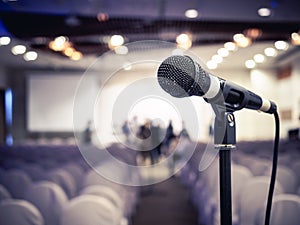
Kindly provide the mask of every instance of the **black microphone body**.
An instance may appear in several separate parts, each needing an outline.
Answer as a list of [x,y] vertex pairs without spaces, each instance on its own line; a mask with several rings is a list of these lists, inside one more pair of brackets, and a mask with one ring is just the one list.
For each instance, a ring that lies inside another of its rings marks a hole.
[[188,56],[178,56],[172,56],[163,61],[158,70],[158,81],[160,85],[166,92],[175,97],[202,96],[209,103],[226,107],[226,111],[236,111],[245,108],[262,111],[271,114],[276,112],[277,108],[274,102],[267,100],[248,90],[236,84],[210,74],[201,68],[201,66]]

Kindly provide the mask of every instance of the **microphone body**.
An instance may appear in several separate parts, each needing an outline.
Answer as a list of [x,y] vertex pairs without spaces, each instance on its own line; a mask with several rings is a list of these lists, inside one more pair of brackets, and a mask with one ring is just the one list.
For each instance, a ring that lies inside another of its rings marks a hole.
[[262,111],[271,114],[277,111],[277,107],[275,103],[269,100],[265,99],[250,91],[236,84],[218,77],[214,76],[202,69],[200,65],[188,56],[171,56],[162,62],[158,70],[158,81],[160,85],[166,92],[175,97],[202,96],[209,103],[226,107],[226,110],[231,111],[239,110],[245,108]]

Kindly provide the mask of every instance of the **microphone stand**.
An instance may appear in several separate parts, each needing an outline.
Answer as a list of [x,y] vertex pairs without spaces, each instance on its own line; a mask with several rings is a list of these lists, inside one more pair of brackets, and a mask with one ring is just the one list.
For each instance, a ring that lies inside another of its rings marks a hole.
[[220,217],[221,225],[232,225],[232,208],[231,185],[231,150],[235,148],[236,140],[236,131],[235,120],[233,110],[229,110],[223,106],[212,104],[212,107],[216,115],[215,119],[214,130],[214,142],[215,146],[219,151],[219,167],[220,179],[219,177],[220,185]]

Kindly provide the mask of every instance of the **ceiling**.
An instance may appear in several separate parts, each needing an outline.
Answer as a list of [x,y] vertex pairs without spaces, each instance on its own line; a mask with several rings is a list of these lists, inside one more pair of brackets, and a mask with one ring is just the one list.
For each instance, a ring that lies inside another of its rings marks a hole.
[[[0,53],[8,57],[2,57],[0,63],[10,66],[19,66],[59,68],[65,67],[74,68],[85,68],[96,58],[109,50],[106,38],[115,34],[123,35],[126,43],[147,40],[160,40],[174,43],[177,35],[184,32],[191,34],[193,43],[193,51],[202,55],[205,62],[226,42],[231,41],[234,34],[239,33],[245,33],[250,28],[257,28],[262,31],[261,35],[253,40],[253,45],[235,53],[225,61],[223,65],[229,67],[243,65],[245,61],[257,53],[262,53],[264,48],[272,46],[274,41],[281,40],[289,41],[292,32],[298,32],[300,28],[300,0],[229,0],[225,1],[211,0],[154,0],[150,1],[142,0],[45,0],[41,1],[33,0],[1,0],[0,5],[0,36],[8,35],[14,38],[10,46],[1,46]],[[52,51],[48,46],[49,42],[56,37],[62,35],[68,37],[73,46],[83,54],[83,59],[75,62],[70,60],[62,54]],[[28,64],[21,57],[17,58],[10,53],[10,48],[13,44],[21,43],[39,52],[39,59]],[[270,17],[260,17],[256,11],[261,7],[268,7],[273,11]],[[191,8],[198,10],[198,17],[192,19],[185,17],[185,11]],[[278,55],[297,53],[299,48],[291,45],[287,52],[282,52]],[[275,63],[274,59],[268,63]]]

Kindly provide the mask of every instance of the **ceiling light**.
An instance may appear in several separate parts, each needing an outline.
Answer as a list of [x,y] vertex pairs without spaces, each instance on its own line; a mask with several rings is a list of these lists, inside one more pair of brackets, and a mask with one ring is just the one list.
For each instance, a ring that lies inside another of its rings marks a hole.
[[26,47],[23,45],[18,45],[14,46],[11,50],[11,51],[14,55],[18,55],[23,54],[26,52]]
[[126,55],[128,52],[128,48],[126,46],[122,45],[122,46],[117,47],[114,49],[116,53],[117,54],[122,55]]
[[229,51],[225,48],[220,48],[217,52],[220,56],[225,57],[227,57],[229,55]]
[[97,16],[97,20],[100,22],[107,21],[109,18],[108,14],[104,13],[98,13]]
[[276,48],[276,49],[281,50],[287,50],[289,46],[287,42],[280,40],[278,42],[277,40],[274,44]]
[[111,45],[109,46],[116,47],[120,46],[124,44],[124,40],[123,36],[119,35],[115,35],[111,36],[109,43]]
[[238,33],[234,35],[233,38],[234,41],[237,42],[241,41],[244,37],[245,39],[245,36],[243,35],[244,34]]
[[177,44],[182,44],[188,41],[189,40],[189,36],[187,34],[183,33],[179,35],[176,37],[176,40]]
[[188,18],[194,18],[198,17],[198,11],[195,9],[189,9],[185,11],[185,16]]
[[262,30],[255,28],[249,28],[251,29],[247,29],[245,32],[246,36],[251,38],[254,39],[255,39],[261,36],[262,32]]
[[62,51],[66,49],[68,47],[70,47],[70,43],[68,42],[68,38],[63,36],[59,36],[54,39],[54,41],[51,41],[49,44],[49,48],[55,51]]
[[271,14],[271,9],[264,7],[261,8],[257,10],[259,11],[257,11],[259,16],[264,17],[269,17]]
[[223,59],[220,55],[215,55],[213,56],[212,57],[212,61],[214,61],[216,63],[220,63],[224,60]]
[[246,68],[251,69],[255,67],[256,66],[256,62],[255,64],[254,60],[247,60],[245,63]]
[[235,51],[237,48],[236,44],[232,42],[226,42],[224,45],[225,48],[230,51]]
[[294,32],[294,33],[291,34],[292,44],[296,45],[300,45],[300,37],[299,33]]
[[73,48],[71,47],[67,47],[69,48],[66,48],[63,52],[66,56],[71,57],[71,56],[76,50]]
[[233,37],[233,38],[235,42],[238,47],[244,47],[242,48],[249,46],[251,43],[251,39],[247,37],[246,38],[243,34],[239,33],[237,35],[236,33]]
[[185,33],[183,33],[181,34],[176,37],[176,41],[178,45],[178,47],[185,49],[189,49],[192,45],[192,41],[189,35]]
[[0,46],[3,45],[8,45],[11,41],[10,37],[4,36],[5,37],[0,37]]
[[258,63],[262,63],[266,60],[265,59],[264,55],[260,54],[255,54],[254,57],[253,56],[255,62]]
[[33,51],[28,51],[28,52],[24,54],[24,60],[27,61],[32,61],[36,60],[38,56],[37,52]]
[[217,63],[211,60],[207,62],[206,65],[208,69],[216,69],[218,65]]
[[269,48],[265,48],[264,51],[265,55],[271,57],[275,57],[277,55],[277,51],[273,48],[271,47],[267,47]]
[[81,59],[82,57],[82,53],[78,51],[74,51],[76,52],[72,52],[74,53],[70,56],[71,60],[77,61]]

